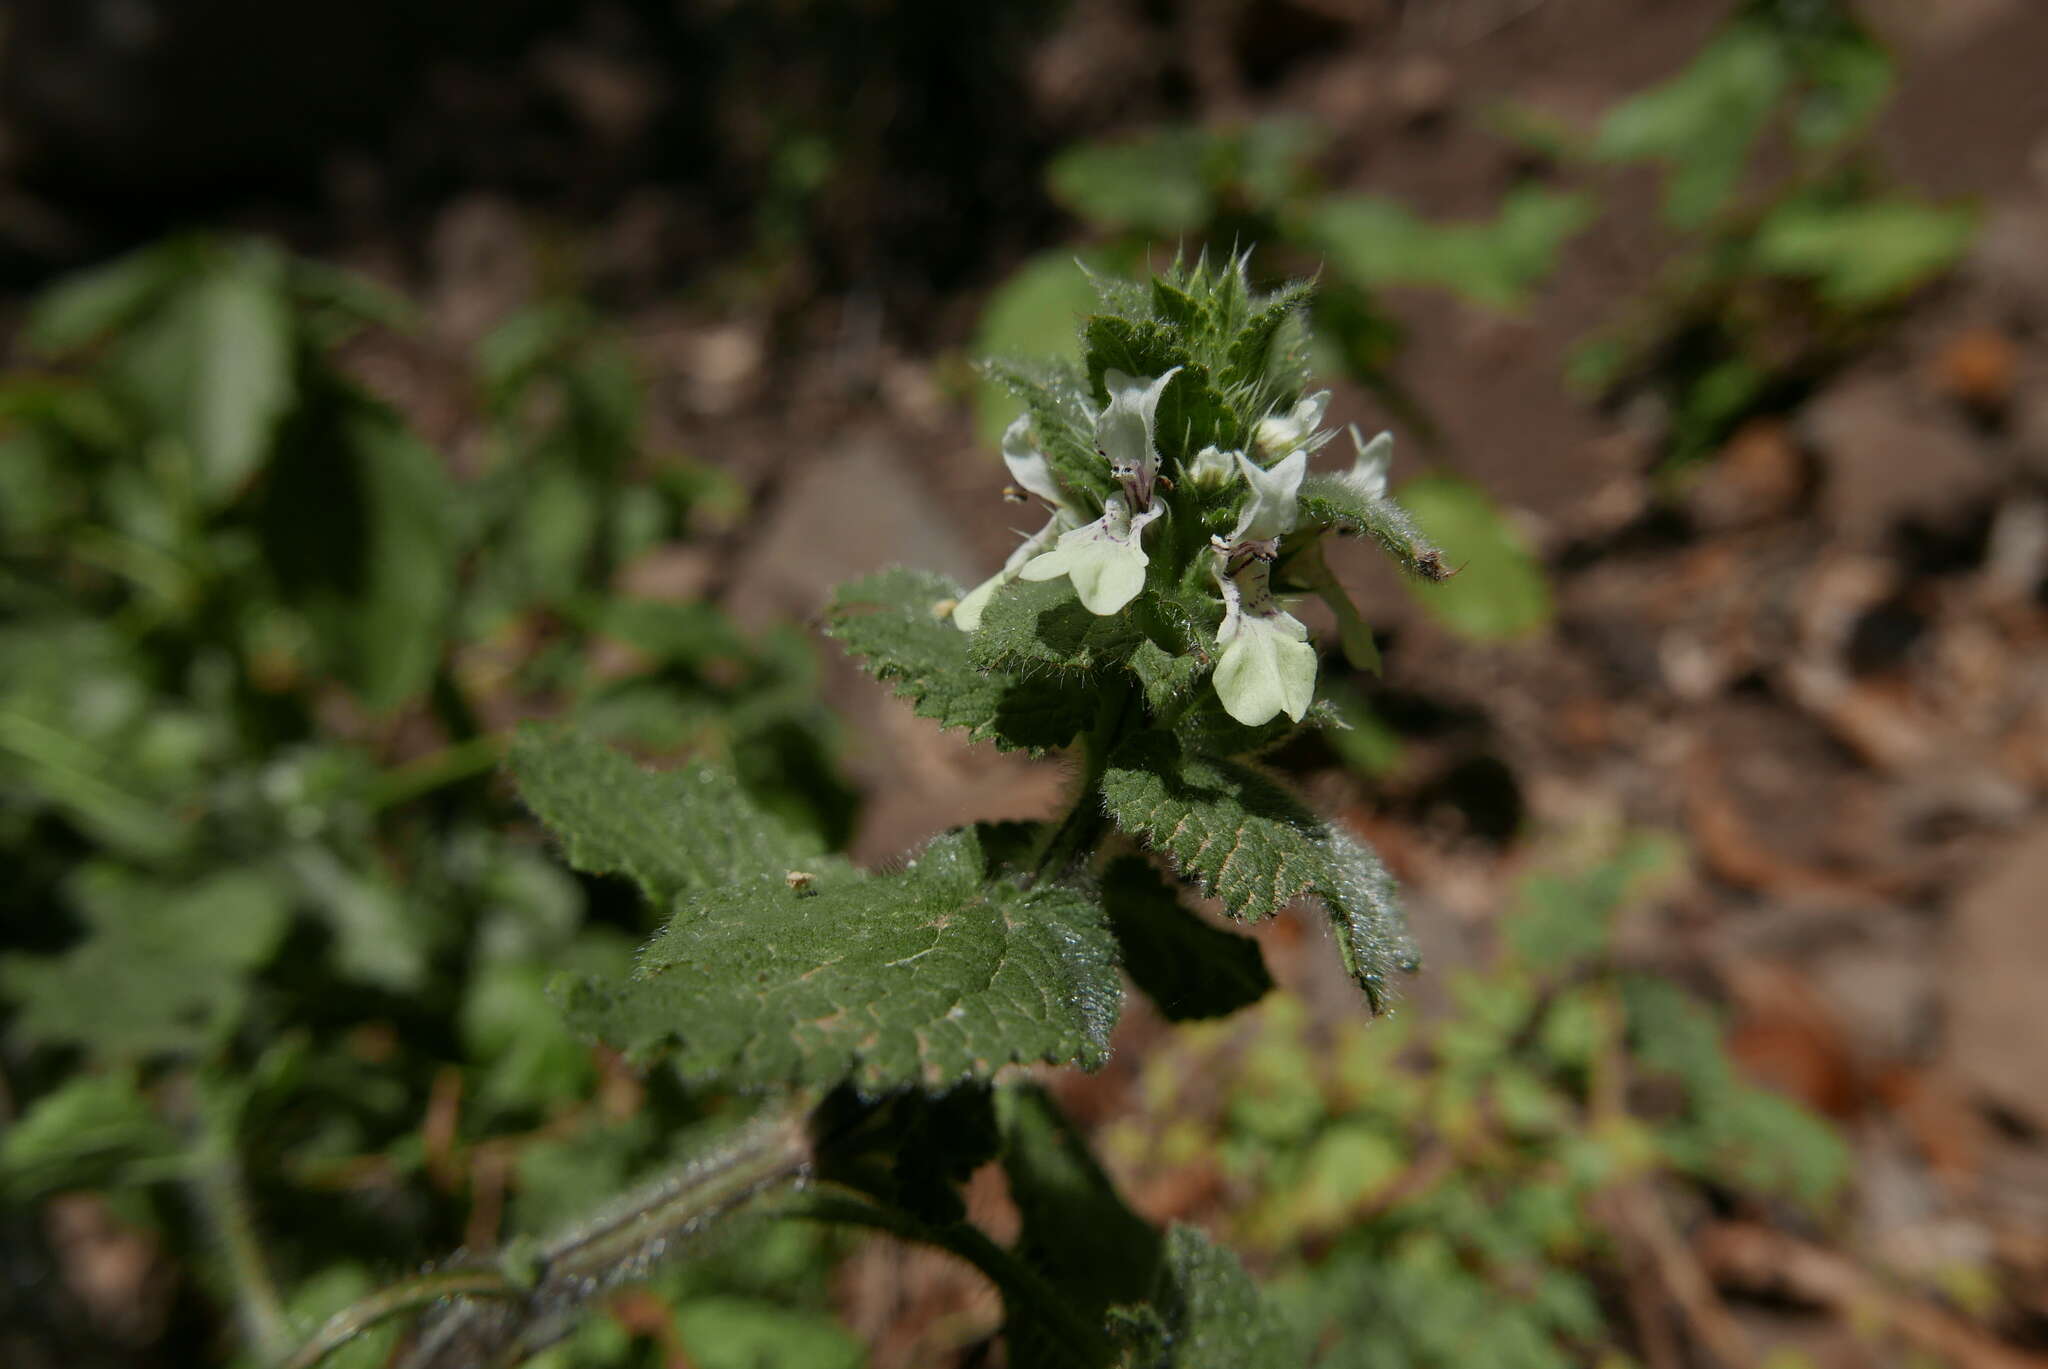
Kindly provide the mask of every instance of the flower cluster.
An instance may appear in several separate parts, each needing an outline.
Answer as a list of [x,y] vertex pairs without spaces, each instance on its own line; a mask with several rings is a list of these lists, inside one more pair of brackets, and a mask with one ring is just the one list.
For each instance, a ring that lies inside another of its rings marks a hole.
[[[1274,574],[1285,541],[1288,582],[1320,593],[1336,610],[1347,656],[1359,664],[1371,663],[1371,637],[1321,559],[1318,526],[1297,535],[1302,522],[1301,493],[1310,455],[1334,435],[1321,427],[1331,395],[1324,390],[1256,422],[1249,451],[1206,447],[1177,471],[1190,495],[1234,492],[1235,525],[1212,536],[1202,556],[1221,611],[1213,685],[1226,713],[1246,726],[1262,725],[1281,713],[1298,722],[1313,702],[1318,658],[1306,628],[1274,595]],[[1194,516],[1193,507],[1173,508],[1174,481],[1162,476],[1156,432],[1160,402],[1182,368],[1144,379],[1108,368],[1103,377],[1109,403],[1093,416],[1093,443],[1115,483],[1093,518],[1094,502],[1065,487],[1033,440],[1031,419],[1019,417],[1003,436],[1002,455],[1017,486],[1049,507],[1050,521],[1024,541],[999,572],[960,600],[952,616],[962,630],[977,631],[988,603],[1008,582],[1069,579],[1082,606],[1097,616],[1120,614],[1144,591],[1152,558],[1145,546],[1147,528],[1169,515]],[[1350,472],[1330,478],[1363,501],[1383,499],[1392,440],[1386,433],[1366,444],[1352,428],[1358,458]]]

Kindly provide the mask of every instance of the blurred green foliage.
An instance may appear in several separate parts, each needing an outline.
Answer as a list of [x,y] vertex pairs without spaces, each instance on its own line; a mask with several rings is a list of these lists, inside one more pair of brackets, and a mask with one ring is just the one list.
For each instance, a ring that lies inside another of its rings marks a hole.
[[1479,1364],[1516,1369],[1561,1369],[1628,1352],[1631,1333],[1611,1312],[1632,1256],[1612,1207],[1623,1194],[1638,1202],[1786,1203],[1822,1215],[1847,1175],[1847,1153],[1828,1127],[1793,1104],[1738,1080],[1711,1010],[1669,980],[1631,968],[1610,949],[1616,918],[1666,884],[1681,853],[1672,839],[1641,833],[1621,839],[1595,861],[1527,875],[1491,964],[1447,975],[1448,1005],[1407,1010],[1379,1023],[1314,1024],[1302,999],[1276,993],[1235,1023],[1189,1025],[1146,1062],[1143,1114],[1113,1121],[1102,1140],[1113,1167],[1168,1187],[1177,1173],[1198,1193],[1208,1173],[1233,1196],[1224,1222],[1232,1243],[1269,1272],[1268,1292],[1315,1341],[1314,1365],[1423,1369]]
[[1664,180],[1663,214],[1676,239],[1661,281],[1648,297],[1624,308],[1619,323],[1579,347],[1567,366],[1571,378],[1589,393],[1610,398],[1637,391],[1658,395],[1667,413],[1667,459],[1681,462],[1711,454],[1746,416],[1791,403],[1862,344],[1900,303],[1950,270],[1970,244],[1977,218],[1969,208],[1929,201],[1890,184],[1872,151],[1870,132],[1892,92],[1894,61],[1845,6],[1830,0],[1749,0],[1681,72],[1609,112],[1588,144],[1566,139],[1562,152],[1601,164],[1653,166]]
[[[0,828],[10,872],[8,949],[0,957],[9,1124],[0,1143],[0,1191],[15,1205],[79,1187],[103,1191],[200,1279],[215,1322],[232,1309],[251,1334],[249,1363],[389,1274],[475,1239],[542,1230],[666,1156],[677,1126],[709,1105],[660,1080],[635,1085],[567,1031],[545,987],[556,971],[622,969],[645,927],[549,860],[489,778],[512,720],[557,715],[650,752],[706,754],[731,764],[754,800],[826,845],[843,841],[852,814],[807,642],[792,628],[745,632],[702,601],[635,595],[623,572],[687,544],[711,566],[744,501],[728,475],[647,450],[640,381],[627,350],[579,303],[551,300],[509,320],[481,346],[463,458],[445,458],[352,377],[355,361],[409,323],[409,309],[364,282],[252,241],[167,242],[55,287],[24,328],[25,363],[0,383]],[[681,1336],[704,1365],[853,1362],[822,1308],[823,1244],[800,1233],[765,1273],[730,1261],[669,1280]],[[629,1338],[591,1333],[557,1364],[629,1363]],[[54,1313],[9,1283],[0,1320],[29,1330]],[[83,1355],[88,1327],[46,1328]]]

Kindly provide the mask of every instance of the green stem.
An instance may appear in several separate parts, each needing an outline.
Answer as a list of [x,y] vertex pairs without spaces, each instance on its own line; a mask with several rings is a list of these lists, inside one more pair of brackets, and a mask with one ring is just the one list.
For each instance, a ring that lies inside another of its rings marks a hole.
[[711,1151],[697,1156],[573,1230],[543,1245],[538,1256],[543,1273],[537,1297],[552,1287],[579,1287],[594,1279],[600,1283],[665,1252],[668,1247],[771,1186],[799,1179],[812,1165],[808,1102],[801,1099],[759,1116]]
[[1095,726],[1081,737],[1083,773],[1074,804],[1058,825],[1052,828],[1031,865],[1031,881],[1057,876],[1096,846],[1106,821],[1099,787],[1110,757],[1128,729],[1136,694],[1130,685],[1124,684],[1105,691]]
[[436,1271],[390,1285],[335,1313],[322,1327],[281,1365],[281,1369],[310,1369],[336,1350],[391,1317],[452,1297],[523,1298],[527,1292],[495,1268]]
[[220,1241],[234,1288],[236,1312],[246,1343],[265,1362],[279,1360],[291,1343],[289,1324],[278,1289],[269,1271],[244,1185],[231,1122],[215,1101],[205,1100],[202,1141],[189,1184],[194,1201]]
[[[524,1358],[561,1334],[567,1312],[678,1252],[690,1238],[775,1188],[800,1182],[813,1163],[808,1100],[799,1098],[761,1114],[658,1179],[536,1247],[503,1250],[495,1264],[442,1271],[393,1284],[339,1311],[283,1365],[283,1369],[309,1369],[342,1345],[384,1319],[424,1305],[438,1305],[425,1321],[412,1356],[400,1362],[412,1369],[450,1369]],[[488,1311],[474,1300],[491,1299]]]
[[981,1229],[964,1222],[938,1228],[900,1210],[885,1207],[852,1190],[819,1190],[805,1194],[779,1211],[779,1215],[865,1227],[944,1250],[970,1263],[997,1287],[1009,1308],[1028,1307],[1045,1331],[1069,1350],[1068,1362],[1079,1365],[1112,1363],[1118,1350],[1105,1333],[1082,1317],[1042,1275],[986,1235]]

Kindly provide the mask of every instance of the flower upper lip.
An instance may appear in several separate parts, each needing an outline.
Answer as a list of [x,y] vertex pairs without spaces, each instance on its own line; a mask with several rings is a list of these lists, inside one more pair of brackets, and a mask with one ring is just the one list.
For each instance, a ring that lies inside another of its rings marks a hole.
[[1150,509],[1160,461],[1153,438],[1158,404],[1168,384],[1183,368],[1176,366],[1150,380],[1136,379],[1114,368],[1104,371],[1104,383],[1110,395],[1109,403],[1096,418],[1095,429],[1097,448],[1110,464],[1112,472],[1125,489],[1129,507],[1138,514]]

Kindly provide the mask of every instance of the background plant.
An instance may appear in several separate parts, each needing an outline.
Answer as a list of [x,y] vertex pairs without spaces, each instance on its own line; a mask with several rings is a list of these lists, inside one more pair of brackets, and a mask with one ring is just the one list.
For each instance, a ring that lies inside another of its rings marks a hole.
[[[760,803],[830,840],[845,833],[849,794],[830,773],[831,726],[814,698],[810,649],[792,629],[744,635],[712,608],[622,594],[616,574],[657,543],[717,536],[737,513],[737,492],[699,467],[640,456],[640,381],[607,330],[566,300],[513,320],[487,342],[478,366],[482,469],[463,479],[341,366],[349,339],[408,321],[404,306],[355,280],[256,243],[181,239],[74,280],[46,296],[25,334],[44,361],[4,385],[0,816],[11,863],[7,1094],[17,1114],[0,1143],[0,1177],[29,1269],[48,1257],[26,1216],[50,1195],[95,1188],[204,1275],[202,1287],[159,1309],[176,1341],[213,1340],[209,1300],[236,1307],[251,1362],[277,1357],[304,1327],[407,1260],[551,1224],[576,1191],[595,1197],[654,1160],[703,1105],[670,1088],[635,1085],[563,1030],[542,993],[551,968],[624,964],[639,928],[541,855],[489,784],[511,718],[568,712],[597,734],[726,757]],[[780,1242],[691,1287],[728,1297],[698,1318],[707,1363],[726,1337],[831,1336],[790,1307],[821,1296],[813,1244]],[[87,1353],[93,1339],[59,1302],[24,1298],[11,1280],[7,1324]],[[623,644],[627,666],[593,669],[597,641]]]

